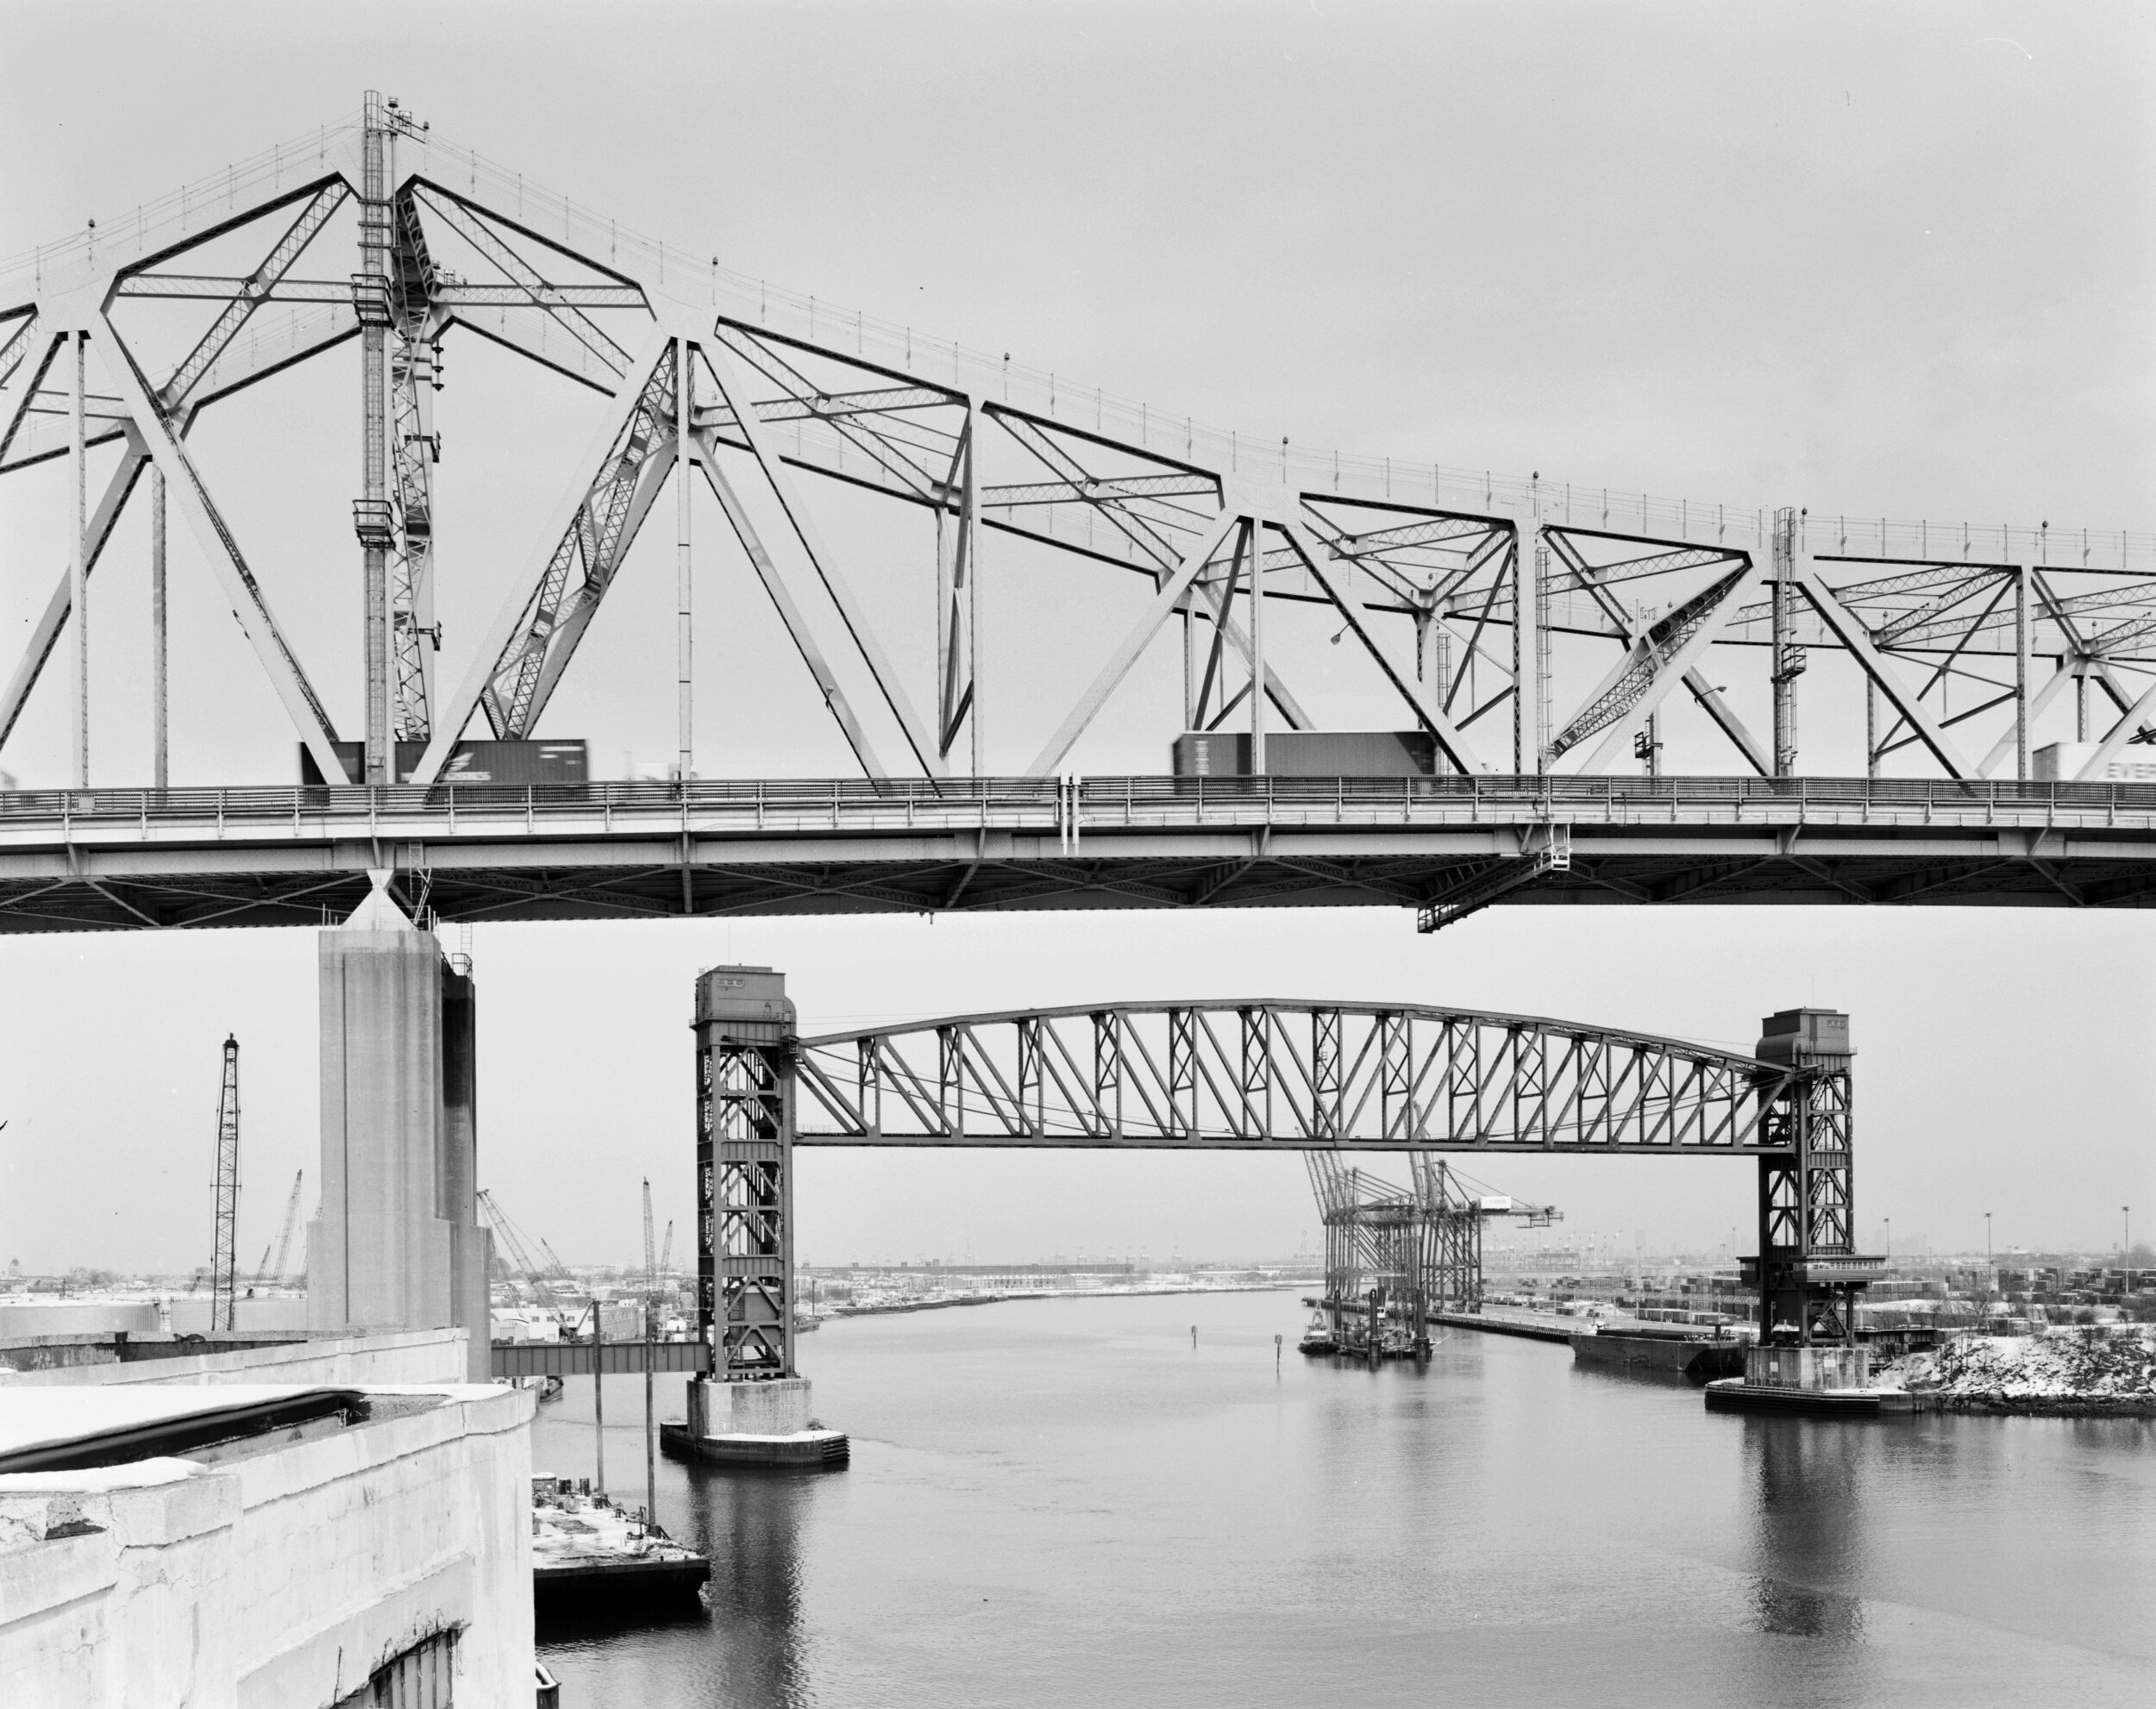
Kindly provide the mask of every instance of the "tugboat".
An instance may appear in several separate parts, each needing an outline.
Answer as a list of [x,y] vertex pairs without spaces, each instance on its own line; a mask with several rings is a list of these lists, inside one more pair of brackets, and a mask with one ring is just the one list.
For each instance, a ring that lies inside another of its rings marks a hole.
[[1322,1311],[1314,1314],[1299,1343],[1299,1351],[1307,1355],[1326,1355],[1338,1352],[1338,1344],[1326,1315]]
[[594,1605],[664,1608],[693,1601],[710,1576],[710,1559],[674,1542],[648,1514],[618,1508],[607,1496],[571,1480],[536,1475],[532,1480],[533,1577],[536,1608],[542,1613],[588,1609]]

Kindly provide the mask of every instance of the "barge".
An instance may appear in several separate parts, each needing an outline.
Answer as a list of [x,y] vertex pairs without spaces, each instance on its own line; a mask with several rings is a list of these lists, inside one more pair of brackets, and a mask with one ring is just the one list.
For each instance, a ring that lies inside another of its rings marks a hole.
[[1572,1334],[1569,1338],[1576,1362],[1624,1370],[1639,1370],[1680,1375],[1695,1381],[1743,1375],[1747,1342],[1729,1337],[1702,1336],[1689,1329],[1645,1324],[1627,1324],[1620,1329],[1604,1328]]
[[693,1604],[711,1574],[710,1559],[675,1542],[649,1516],[617,1507],[607,1496],[565,1479],[536,1475],[532,1481],[532,1540],[535,1608],[541,1613],[588,1610],[598,1605],[658,1609]]

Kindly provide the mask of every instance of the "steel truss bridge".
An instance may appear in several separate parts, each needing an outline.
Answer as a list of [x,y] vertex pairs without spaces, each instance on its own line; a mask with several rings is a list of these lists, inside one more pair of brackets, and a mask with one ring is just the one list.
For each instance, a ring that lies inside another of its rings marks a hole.
[[[793,1154],[797,1146],[1089,1148],[1295,1151],[1307,1155],[1328,1225],[1328,1271],[1356,1268],[1333,1230],[1360,1191],[1338,1155],[1354,1151],[1409,1153],[1422,1210],[1451,1204],[1432,1154],[1461,1151],[1522,1155],[1722,1156],[1755,1159],[1763,1321],[1808,1340],[1845,1337],[1852,1289],[1880,1262],[1854,1250],[1852,1057],[1846,1015],[1804,1009],[1768,1017],[1758,1057],[1653,1036],[1532,1017],[1414,1005],[1310,1003],[1255,998],[1178,1004],[1116,1004],[971,1015],[799,1038],[780,976],[767,968],[717,967],[699,979],[696,1019],[700,1312],[717,1371],[736,1377],[792,1371]],[[1452,1236],[1425,1246],[1436,1224],[1410,1204],[1375,1257],[1380,1270],[1458,1283],[1470,1256]]]
[[[452,918],[562,918],[758,911],[1368,903],[1413,908],[1433,928],[1495,901],[2143,904],[2156,889],[2156,774],[2137,757],[2156,734],[2156,535],[2040,525],[1897,521],[1728,505],[1260,443],[705,266],[450,144],[373,94],[358,116],[0,267],[0,474],[64,466],[69,544],[0,692],[0,762],[33,696],[65,697],[71,786],[0,795],[0,930],[298,923],[358,901],[369,868],[394,868],[401,896]],[[272,610],[321,579],[249,554],[190,438],[204,412],[350,344],[358,360],[358,442],[350,547],[360,703],[333,709],[326,673]],[[592,435],[480,635],[444,636],[436,609],[436,394],[445,345],[468,337],[514,352],[589,396]],[[668,486],[674,494],[675,623],[647,642],[651,672],[675,685],[674,785],[507,792],[455,784],[461,739],[530,740]],[[861,774],[847,779],[696,780],[693,486],[707,493]],[[325,788],[169,787],[166,510],[192,535],[212,585],[169,592],[229,608]],[[147,593],[130,577],[99,603],[148,636],[148,776],[92,763],[91,592],[125,510],[151,507]],[[1144,674],[1181,667],[1174,730],[1238,736],[1250,777],[1072,777]],[[1056,648],[1081,660],[1074,689],[1048,692],[1039,649],[995,656],[986,602],[1024,598],[1035,573],[1083,576],[1088,619]],[[1373,704],[1432,768],[1414,778],[1285,776],[1293,736],[1369,723]],[[1662,751],[1680,717],[1727,755],[1726,775],[1663,776]],[[873,561],[833,544],[839,493],[886,511]],[[1799,685],[1808,679],[1807,723],[1840,758],[1826,772],[1799,765]]]

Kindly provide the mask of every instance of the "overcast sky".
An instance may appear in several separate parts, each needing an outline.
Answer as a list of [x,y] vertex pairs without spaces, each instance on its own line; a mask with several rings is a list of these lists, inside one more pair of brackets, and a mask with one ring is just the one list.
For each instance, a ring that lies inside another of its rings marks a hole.
[[[0,254],[56,239],[355,110],[366,86],[396,94],[438,132],[694,255],[1256,437],[1756,506],[2112,529],[2153,525],[2156,20],[2136,6],[1275,5],[264,7],[15,4],[0,71]],[[2115,1243],[2122,1203],[2155,1205],[2153,921],[2138,914],[1495,909],[1432,940],[1394,911],[480,928],[482,1179],[571,1261],[630,1258],[643,1174],[686,1232],[690,1210],[688,998],[696,969],[730,958],[786,967],[810,1027],[1001,1005],[1251,992],[1476,1004],[1749,1045],[1769,1010],[1812,1001],[1850,1009],[1859,1049],[1858,1205],[1863,1231],[1980,1249],[1990,1209],[2000,1243]],[[207,1259],[217,1043],[235,1029],[245,1049],[243,1262],[260,1253],[317,1141],[314,938],[298,931],[0,940],[0,1261],[181,1266]],[[850,1154],[805,1157],[798,1202],[808,1258],[1283,1252],[1316,1226],[1296,1159]],[[199,454],[348,723],[355,721],[354,347],[204,421]],[[589,433],[598,400],[464,342],[448,354],[441,576],[449,648],[484,623]],[[176,778],[286,778],[291,740],[183,539],[174,537]],[[1748,1214],[1748,1165],[1683,1161],[1470,1164],[1502,1189],[1557,1199],[1573,1230],[1711,1244]],[[664,752],[670,540],[643,542],[555,719],[603,751]],[[713,580],[706,715],[714,770],[839,771],[829,731],[727,703],[726,661],[748,682],[768,623]],[[141,779],[140,535],[122,529],[100,584],[98,749],[110,782]],[[55,485],[35,473],[0,489],[0,633],[18,637],[61,561]],[[31,782],[66,774],[60,695],[45,692],[0,763]],[[1053,590],[1006,589],[1074,627],[1075,657],[1113,634]]]

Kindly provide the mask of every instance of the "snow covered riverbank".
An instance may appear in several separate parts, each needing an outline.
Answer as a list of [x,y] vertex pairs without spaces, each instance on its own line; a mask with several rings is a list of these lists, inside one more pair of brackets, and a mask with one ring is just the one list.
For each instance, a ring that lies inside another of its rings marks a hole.
[[2058,1415],[2089,1414],[2156,1416],[2156,1333],[2142,1325],[2120,1333],[2060,1329],[2027,1338],[1974,1337],[1951,1343],[1934,1353],[1910,1355],[1875,1375],[1875,1382],[1905,1387],[1944,1410]]

